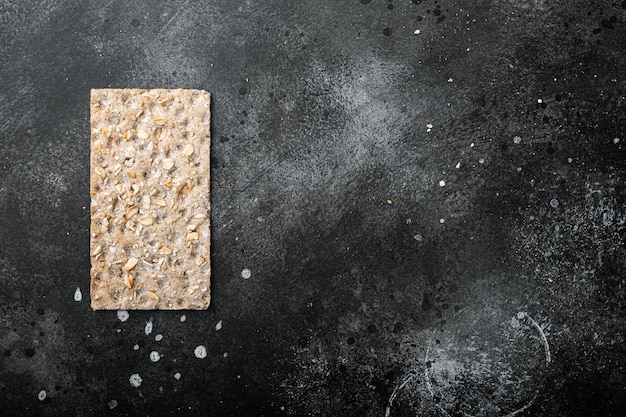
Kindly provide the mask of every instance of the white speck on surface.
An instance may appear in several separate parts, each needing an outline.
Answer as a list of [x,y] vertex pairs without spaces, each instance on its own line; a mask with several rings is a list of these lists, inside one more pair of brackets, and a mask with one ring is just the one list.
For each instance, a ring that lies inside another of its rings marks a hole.
[[572,163],[573,161],[574,160],[570,157],[571,158],[567,158],[568,163]]
[[446,183],[444,180],[440,180],[439,182],[439,186],[441,187],[445,187]]
[[41,390],[38,394],[37,398],[41,401],[45,400],[47,396],[47,392],[45,390]]
[[523,312],[518,312],[517,315],[517,319],[521,320],[525,318],[526,314]]
[[617,138],[617,137],[613,139],[613,143],[616,144],[618,144],[620,142],[620,138]]
[[222,329],[223,322],[221,319],[215,326],[215,330],[218,331]]
[[183,314],[180,318],[180,322],[185,322],[187,318],[186,315]]
[[129,379],[130,385],[136,388],[140,386],[143,380],[142,379],[139,375],[140,374],[132,374]]
[[558,200],[554,199],[553,198],[550,202],[550,206],[554,208],[557,208],[559,204]]
[[521,137],[519,136],[514,136],[513,141],[516,145],[517,144],[521,143]]
[[519,172],[523,171],[522,170],[521,166],[520,168],[519,166],[516,170]]
[[124,310],[118,310],[117,313],[117,318],[122,322],[124,322],[128,320],[129,319],[129,315],[128,311]]
[[153,318],[151,317],[146,324],[144,330],[146,335],[150,335],[152,333],[153,327]]
[[414,234],[414,239],[419,242],[422,242],[423,240],[423,238],[421,234],[416,234],[415,236]]
[[472,142],[470,145],[470,146],[472,149],[475,145],[476,144]]
[[149,356],[151,361],[153,362],[157,362],[159,361],[161,357],[158,351],[152,351]]
[[138,349],[139,351],[139,346],[140,345],[136,344],[133,346],[133,350],[137,351]]
[[117,328],[116,331],[117,333],[121,333],[121,329],[119,328]]
[[414,35],[419,35],[421,32],[422,31],[418,29],[414,31]]
[[82,293],[80,289],[80,287],[77,287],[75,292],[74,295],[74,299],[77,303],[78,302],[82,301]]
[[484,158],[479,158],[478,162],[481,164],[484,164],[485,160]]
[[246,268],[242,270],[241,275],[243,279],[249,279],[251,277],[251,273],[250,269]]
[[155,341],[159,342],[160,341],[163,339],[163,335],[161,334],[157,334],[155,337]]
[[459,169],[461,165],[461,163],[460,162],[456,164],[455,167],[457,169]]
[[537,103],[542,104],[543,102],[543,101],[540,97],[538,100],[537,98]]
[[447,81],[448,83],[452,83],[453,82],[453,78],[449,78]]
[[445,219],[442,218],[438,221],[442,224],[445,222]]
[[411,224],[412,220],[413,219],[407,218],[405,222],[407,225],[410,224]]
[[194,350],[194,354],[198,359],[202,359],[206,358],[207,354],[206,347],[202,345],[198,345]]
[[226,352],[225,353],[224,351],[223,356],[225,359],[228,355],[228,353]]
[[108,401],[108,405],[110,409],[115,409],[113,408],[117,407],[118,403],[115,399]]
[[181,373],[177,372],[174,374],[174,378],[177,380],[180,380],[181,376],[182,376]]

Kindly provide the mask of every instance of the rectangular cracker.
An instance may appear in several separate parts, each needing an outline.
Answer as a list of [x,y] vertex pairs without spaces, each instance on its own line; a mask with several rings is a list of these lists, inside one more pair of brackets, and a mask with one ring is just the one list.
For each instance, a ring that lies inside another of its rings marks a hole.
[[90,246],[91,268],[91,307],[95,309],[185,309],[200,310],[209,308],[210,299],[210,94],[202,90],[164,89],[92,89],[91,94],[91,163],[90,176],[91,214]]

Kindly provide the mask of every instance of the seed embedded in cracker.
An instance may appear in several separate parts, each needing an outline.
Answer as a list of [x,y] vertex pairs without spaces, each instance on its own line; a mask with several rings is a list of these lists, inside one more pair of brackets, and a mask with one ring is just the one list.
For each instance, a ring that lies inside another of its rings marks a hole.
[[131,274],[127,274],[125,278],[125,286],[130,289],[131,288],[133,287],[134,279],[132,275]]
[[124,215],[124,218],[127,220],[131,219],[139,210],[140,209],[136,206],[132,206]]
[[195,149],[193,143],[192,145],[191,143],[186,145],[183,151],[183,155],[186,156],[191,156],[194,152]]
[[137,258],[131,257],[127,262],[124,267],[125,270],[128,271],[132,270],[137,264],[139,260]]
[[143,217],[139,219],[139,222],[144,225],[152,225],[154,221],[155,220],[151,217]]
[[146,294],[153,300],[158,302],[160,299],[157,295],[157,294],[152,291],[147,291]]
[[91,305],[93,309],[207,309],[210,302],[210,185],[209,178],[210,144],[210,94],[200,90],[186,90],[94,89],[91,94],[91,261]]
[[171,169],[174,165],[174,161],[171,159],[164,159],[162,164],[162,168],[166,170],[167,170]]

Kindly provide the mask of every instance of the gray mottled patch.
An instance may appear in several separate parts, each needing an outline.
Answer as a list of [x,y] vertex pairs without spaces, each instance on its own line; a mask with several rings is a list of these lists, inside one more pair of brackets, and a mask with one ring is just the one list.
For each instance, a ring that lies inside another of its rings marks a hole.
[[[4,319],[0,325],[0,329],[3,335],[0,339],[0,349],[3,353],[3,369],[5,373],[13,378],[18,377],[30,382],[26,386],[19,389],[33,391],[33,399],[41,389],[46,389],[48,397],[53,398],[57,395],[55,391],[55,386],[66,388],[73,384],[76,376],[72,371],[67,362],[71,354],[66,349],[66,334],[63,326],[59,324],[58,315],[53,312],[46,312],[42,316],[18,306],[3,306],[2,311]],[[8,389],[5,381],[0,384],[4,389]],[[14,387],[9,390],[14,391]]]

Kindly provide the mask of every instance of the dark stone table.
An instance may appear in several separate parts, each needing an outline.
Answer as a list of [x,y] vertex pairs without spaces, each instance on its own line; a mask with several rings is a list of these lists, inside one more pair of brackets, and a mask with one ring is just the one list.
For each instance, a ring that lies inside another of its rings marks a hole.
[[[0,9],[0,415],[89,416],[227,415],[400,416],[621,416],[626,407],[625,284],[626,1],[467,0],[213,1],[1,1]],[[124,322],[113,312],[92,312],[89,306],[89,96],[91,87],[200,88],[213,93],[212,158],[212,306],[205,312],[132,311]],[[199,360],[193,350],[205,345],[207,357]],[[132,387],[131,376],[138,374],[142,385]]]

